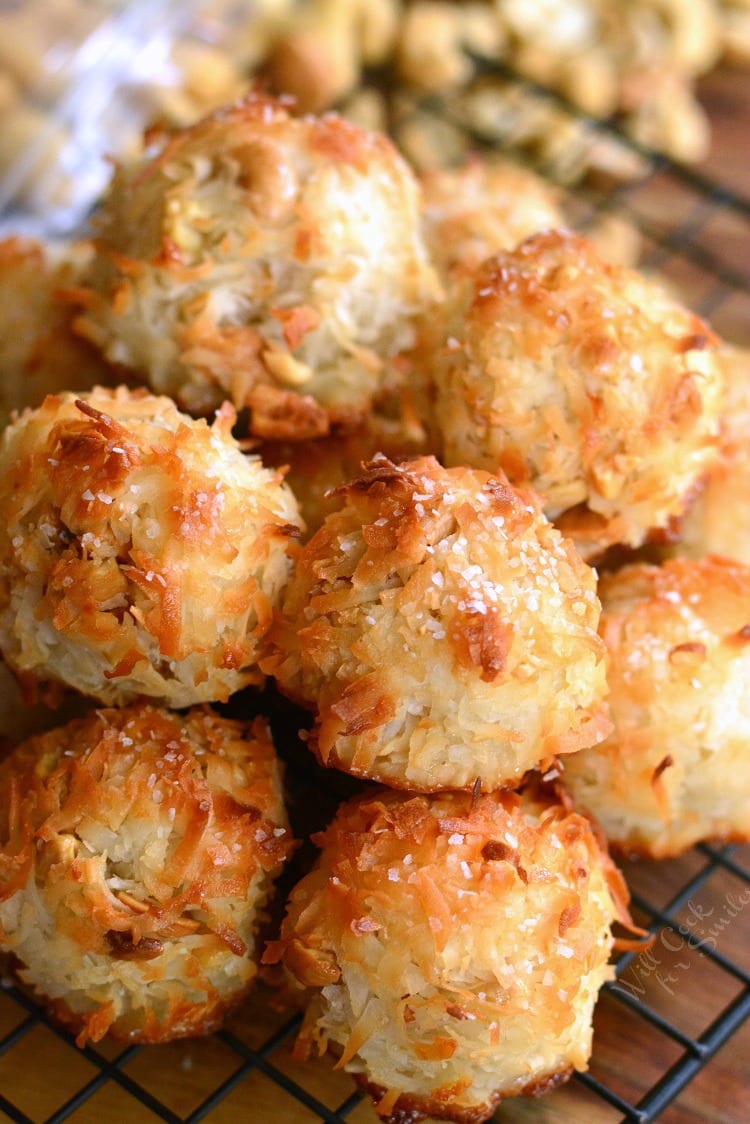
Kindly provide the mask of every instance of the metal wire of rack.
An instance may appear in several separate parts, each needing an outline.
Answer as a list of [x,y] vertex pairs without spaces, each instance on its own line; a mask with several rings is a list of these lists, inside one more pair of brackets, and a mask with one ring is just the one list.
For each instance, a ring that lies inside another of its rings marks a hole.
[[[496,1121],[538,1124],[585,1120],[591,1122],[711,1121],[735,1124],[750,1118],[750,1096],[745,1069],[749,1047],[741,1039],[750,1017],[750,848],[701,846],[677,861],[625,865],[637,919],[655,938],[650,950],[623,954],[597,1008],[592,1069],[540,1102],[507,1101],[496,1111]],[[335,1124],[374,1124],[376,1114],[343,1074],[322,1063],[297,1063],[288,1052],[301,1016],[276,1010],[262,987],[226,1028],[204,1042],[183,1042],[161,1047],[124,1046],[106,1042],[81,1049],[7,978],[0,992],[0,1123],[119,1122],[162,1120],[171,1124],[222,1123],[242,1118],[261,1124],[320,1120]],[[608,212],[636,224],[646,242],[641,264],[675,282],[687,302],[736,343],[750,344],[750,201],[702,175],[640,149],[648,168],[638,180],[607,189],[586,186],[577,190],[570,214],[582,230]],[[279,741],[305,818],[313,805],[324,823],[346,790],[346,778],[321,771],[288,733],[297,723],[271,695],[272,720],[283,727]],[[688,1096],[705,1076],[725,1089],[721,1108],[708,1115],[699,1096]],[[734,1044],[732,1056],[717,1069],[719,1051]],[[616,131],[616,124],[594,122],[591,127]],[[313,825],[295,823],[299,835]]]

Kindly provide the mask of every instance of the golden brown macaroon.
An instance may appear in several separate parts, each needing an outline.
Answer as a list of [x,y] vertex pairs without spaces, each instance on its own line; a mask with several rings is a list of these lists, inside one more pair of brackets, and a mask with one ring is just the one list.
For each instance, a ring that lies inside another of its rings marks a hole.
[[620,849],[659,858],[677,854],[707,838],[742,839],[750,838],[750,705],[747,687],[750,670],[750,568],[712,556],[702,560],[674,559],[659,567],[638,563],[601,579],[600,592],[603,607],[601,629],[609,655],[609,702],[614,731],[602,744],[565,760],[565,779],[578,803],[596,815],[608,836]]
[[322,763],[397,787],[421,791],[516,785],[525,772],[558,753],[570,753],[599,740],[610,727],[602,701],[606,690],[603,646],[596,633],[599,611],[594,574],[540,512],[536,496],[515,491],[502,479],[471,469],[444,470],[434,458],[422,458],[397,466],[382,457],[374,459],[362,476],[338,489],[340,507],[302,550],[269,641],[275,650],[261,662],[286,694],[317,712],[309,744]]
[[223,699],[247,684],[262,682],[256,658],[292,565],[286,549],[301,527],[296,502],[277,474],[242,454],[231,433],[234,413],[227,405],[211,427],[179,413],[171,401],[139,392],[95,390],[79,399],[72,394],[48,397],[37,411],[27,411],[5,431],[0,449],[0,643],[5,659],[16,671],[67,684],[106,703],[122,704],[142,694],[176,707]]
[[0,242],[0,426],[7,424],[12,411],[39,405],[46,394],[60,391],[89,389],[97,383],[112,382],[114,374],[97,350],[72,332],[73,306],[62,298],[62,291],[77,284],[90,256],[90,247],[82,243],[57,250],[30,239],[14,237]]
[[548,1090],[587,1066],[591,1045],[593,1008],[601,984],[610,977],[611,923],[627,919],[627,890],[587,820],[561,803],[552,792],[541,790],[522,793],[414,795],[381,791],[348,802],[325,832],[313,839],[322,850],[317,867],[293,890],[279,941],[269,946],[263,960],[282,961],[292,978],[309,991],[307,1012],[296,1048],[301,1056],[332,1049],[339,1061],[374,1098],[379,1115],[393,1123],[434,1117],[467,1123],[485,1120],[503,1097]]
[[109,358],[133,368],[158,392],[168,393],[190,412],[205,413],[225,399],[250,410],[252,431],[263,438],[301,438],[323,435],[333,423],[363,416],[382,380],[386,359],[412,344],[414,315],[438,295],[437,282],[419,230],[419,190],[413,174],[384,135],[365,132],[336,116],[290,118],[282,103],[254,94],[188,128],[156,139],[141,160],[118,167],[99,217],[98,255],[78,326]]
[[200,709],[182,717],[141,703],[122,710],[103,710],[19,745],[0,765],[0,950],[12,954],[18,977],[44,1001],[51,1015],[77,1032],[79,1045],[109,1035],[122,1040],[154,1042],[211,1032],[241,999],[257,974],[256,932],[271,885],[292,845],[282,798],[279,767],[267,728],[259,719],[250,730]]
[[489,256],[501,250],[510,250],[527,237],[540,231],[561,227],[563,220],[555,188],[529,170],[509,161],[485,161],[475,157],[461,167],[433,170],[420,177],[425,210],[423,224],[426,243],[443,276],[474,270]]
[[435,355],[436,412],[448,464],[469,464],[492,471],[502,467],[513,483],[533,485],[544,496],[546,513],[552,518],[580,506],[600,523],[598,534],[602,547],[618,542],[637,547],[653,528],[663,528],[682,514],[688,494],[716,457],[723,378],[715,357],[716,339],[704,322],[633,271],[601,262],[588,240],[562,230],[533,236],[516,249],[488,260],[455,298],[442,349]]
[[703,490],[689,509],[682,524],[679,543],[673,553],[698,558],[710,553],[722,555],[750,565],[750,350],[726,347],[719,356],[726,376],[726,400],[719,462],[710,469]]

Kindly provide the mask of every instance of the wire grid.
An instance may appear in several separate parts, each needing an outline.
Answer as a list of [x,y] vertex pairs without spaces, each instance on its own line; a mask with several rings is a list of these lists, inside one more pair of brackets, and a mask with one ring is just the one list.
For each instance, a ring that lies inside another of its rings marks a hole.
[[[596,1016],[592,1069],[541,1102],[508,1101],[495,1112],[497,1121],[625,1121],[645,1124],[660,1117],[750,1016],[750,849],[700,847],[672,863],[627,865],[636,918],[655,937],[651,951],[628,951],[617,963],[615,981],[606,985]],[[377,1117],[347,1077],[322,1063],[296,1063],[288,1052],[301,1016],[274,1011],[270,995],[260,987],[245,1009],[209,1040],[159,1047],[119,1046],[106,1042],[78,1050],[70,1037],[48,1020],[36,1004],[6,979],[0,997],[0,1121],[32,1122],[165,1120],[174,1124],[209,1120],[217,1124],[241,1118],[256,1122],[326,1121],[332,1124],[367,1124]],[[579,229],[594,227],[607,213],[629,220],[643,233],[646,247],[640,263],[672,280],[690,305],[736,342],[750,344],[750,201],[656,154],[641,151],[648,169],[639,180],[609,189],[577,188],[568,212]],[[263,699],[233,705],[270,712],[280,750],[288,761],[294,829],[300,836],[324,824],[350,789],[348,778],[319,770],[295,737],[300,719],[272,692]],[[736,1096],[715,1119],[724,1122],[750,1119],[750,1098],[741,1058]],[[613,123],[594,123],[595,129],[617,130]],[[478,147],[488,147],[487,137],[474,136]]]

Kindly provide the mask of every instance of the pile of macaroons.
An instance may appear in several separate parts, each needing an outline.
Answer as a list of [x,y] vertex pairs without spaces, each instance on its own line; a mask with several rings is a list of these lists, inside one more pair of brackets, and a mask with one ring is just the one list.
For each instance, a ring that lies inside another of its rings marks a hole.
[[[748,838],[750,720],[750,401],[748,361],[657,285],[567,230],[556,194],[522,169],[478,162],[418,180],[389,142],[334,116],[296,117],[286,105],[255,94],[178,133],[150,133],[141,159],[116,169],[90,245],[53,252],[13,239],[0,252],[2,409],[11,416],[0,445],[0,643],[5,663],[3,733],[10,747],[0,766],[0,942],[17,975],[82,1042],[108,1034],[138,1042],[208,1032],[241,1000],[265,961],[298,994],[306,1012],[296,1048],[301,1056],[330,1049],[371,1095],[383,1119],[483,1121],[503,1097],[549,1089],[589,1061],[592,1009],[609,969],[613,921],[628,923],[627,894],[594,816],[620,852],[669,857],[705,838]],[[265,911],[273,880],[293,849],[275,751],[264,720],[245,727],[210,708],[268,680],[312,714],[306,743],[320,763],[371,783],[315,838],[321,857],[292,892],[282,929],[262,949]],[[598,576],[589,563],[615,554],[629,563]],[[54,726],[58,703],[81,715]]]

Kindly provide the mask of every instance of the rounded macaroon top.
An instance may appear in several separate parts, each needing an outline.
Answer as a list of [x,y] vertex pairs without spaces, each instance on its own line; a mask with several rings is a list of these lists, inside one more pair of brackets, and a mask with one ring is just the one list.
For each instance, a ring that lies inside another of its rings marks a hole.
[[245,457],[231,434],[234,412],[226,406],[212,427],[181,414],[170,400],[120,388],[113,392],[99,388],[88,394],[48,396],[39,409],[27,411],[4,432],[0,453],[0,644],[7,662],[17,671],[60,681],[108,703],[123,703],[142,693],[177,707],[226,698],[242,686],[262,681],[256,662],[274,605],[290,573],[287,544],[299,534],[301,523],[294,498],[277,473],[265,469],[257,458]]
[[240,102],[221,109],[187,129],[155,136],[142,159],[117,168],[101,210],[96,259],[78,327],[108,355],[140,373],[156,391],[169,393],[191,412],[205,412],[227,398],[238,408],[249,407],[251,430],[261,437],[288,439],[321,436],[333,425],[363,416],[380,384],[386,359],[412,344],[412,317],[438,295],[438,285],[419,231],[419,189],[413,174],[384,135],[365,131],[335,115],[295,118],[283,103],[253,92]]
[[550,231],[529,238],[514,250],[487,259],[470,281],[456,289],[442,349],[435,354],[436,410],[448,463],[467,463],[493,471],[500,466],[514,483],[533,485],[542,495],[550,518],[580,506],[598,522],[602,546],[618,541],[637,547],[652,528],[662,528],[681,515],[691,490],[716,457],[724,378],[715,357],[717,341],[705,323],[633,270],[603,262],[587,239],[564,231]]
[[300,552],[291,581],[270,636],[271,652],[261,665],[291,697],[317,711],[309,743],[323,763],[400,788],[424,791],[519,784],[524,773],[557,753],[569,753],[600,739],[609,727],[602,699],[606,691],[602,643],[596,634],[599,610],[594,574],[540,512],[537,499],[484,472],[464,468],[444,469],[430,456],[395,465],[382,456],[368,464],[362,476],[338,489],[339,507]]

